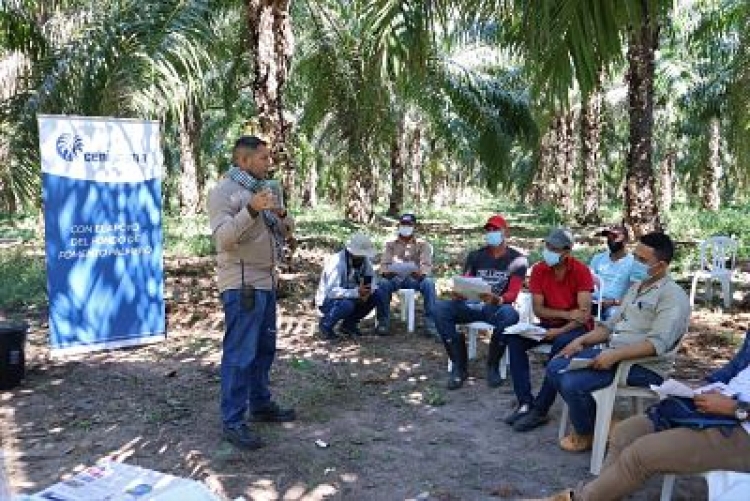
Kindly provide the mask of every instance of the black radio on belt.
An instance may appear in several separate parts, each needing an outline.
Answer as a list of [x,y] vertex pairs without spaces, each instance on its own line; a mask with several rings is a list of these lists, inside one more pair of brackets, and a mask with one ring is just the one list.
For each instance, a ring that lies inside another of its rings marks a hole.
[[254,309],[255,303],[255,288],[250,284],[245,284],[244,267],[244,262],[245,261],[241,260],[241,280],[240,299],[241,305],[245,310],[250,311]]

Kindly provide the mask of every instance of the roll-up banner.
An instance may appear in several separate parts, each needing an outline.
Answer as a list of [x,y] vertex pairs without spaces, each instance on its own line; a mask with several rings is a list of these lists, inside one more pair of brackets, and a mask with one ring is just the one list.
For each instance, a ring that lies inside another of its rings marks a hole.
[[126,119],[39,115],[39,124],[45,228],[50,340],[53,353],[60,354],[129,346],[159,341],[165,338],[165,305],[163,295],[163,253],[161,185],[163,160],[158,122]]

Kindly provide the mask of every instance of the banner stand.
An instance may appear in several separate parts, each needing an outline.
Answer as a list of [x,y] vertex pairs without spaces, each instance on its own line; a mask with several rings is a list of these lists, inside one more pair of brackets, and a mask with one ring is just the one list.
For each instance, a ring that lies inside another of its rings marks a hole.
[[163,270],[163,242],[161,189],[163,157],[158,121],[105,118],[38,115],[44,209],[50,340],[53,355],[63,355],[146,344],[164,340],[166,333]]

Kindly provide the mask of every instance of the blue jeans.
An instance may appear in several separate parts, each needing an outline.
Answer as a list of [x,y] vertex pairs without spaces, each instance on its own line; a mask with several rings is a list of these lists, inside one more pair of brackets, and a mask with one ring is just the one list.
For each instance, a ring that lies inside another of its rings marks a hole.
[[491,305],[477,301],[449,300],[440,300],[435,303],[435,322],[437,330],[443,340],[453,340],[458,339],[457,324],[464,324],[479,321],[487,322],[495,326],[492,338],[504,343],[507,337],[503,333],[506,328],[517,323],[519,319],[518,312],[510,305]]
[[[612,305],[608,306],[602,308],[601,316],[601,320],[604,321],[609,320],[614,314],[619,306]],[[599,307],[595,303],[592,307],[592,315],[597,316]]]
[[[583,369],[560,373],[561,370],[568,366],[570,358],[561,357],[550,361],[546,370],[546,377],[553,385],[568,405],[570,418],[576,433],[583,435],[588,435],[593,433],[595,425],[596,404],[590,392],[609,386],[613,381],[617,367],[606,370]],[[628,374],[627,384],[632,386],[647,387],[652,384],[658,385],[663,382],[663,377],[648,369],[638,365],[633,365]],[[576,354],[576,358],[594,358],[603,350],[599,348],[588,348]]]
[[[517,335],[507,335],[508,347],[510,359],[510,370],[513,382],[513,388],[519,404],[532,404],[542,414],[546,414],[554,402],[557,391],[546,376],[535,400],[531,390],[529,361],[527,351],[543,343]],[[551,347],[550,359],[554,356],[572,340],[582,335],[587,331],[584,327],[579,327],[556,337],[552,340]]]
[[381,278],[378,283],[378,287],[376,291],[380,296],[381,302],[378,306],[378,311],[377,315],[378,319],[388,319],[390,316],[390,306],[392,293],[401,289],[411,289],[420,292],[423,298],[424,304],[425,318],[430,319],[434,318],[434,310],[436,299],[435,281],[430,277],[424,277],[418,280],[410,276],[404,277],[397,276],[390,279]]
[[249,406],[251,410],[262,407],[270,402],[269,375],[276,351],[276,291],[255,290],[255,303],[252,310],[247,310],[241,305],[239,290],[226,290],[221,295],[225,316],[225,333],[222,345],[221,376],[221,412],[224,425],[230,427],[236,426],[244,422],[244,416]]
[[319,310],[323,313],[323,317],[320,321],[320,326],[328,330],[333,330],[336,325],[339,321],[343,321],[343,327],[349,330],[354,330],[360,321],[372,311],[379,304],[380,299],[376,293],[372,293],[366,301],[348,298],[336,299],[326,298]]

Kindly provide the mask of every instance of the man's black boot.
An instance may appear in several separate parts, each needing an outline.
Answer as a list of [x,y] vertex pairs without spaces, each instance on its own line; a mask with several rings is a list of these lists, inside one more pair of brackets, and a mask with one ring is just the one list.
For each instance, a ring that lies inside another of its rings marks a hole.
[[467,377],[467,349],[464,337],[460,336],[459,338],[444,340],[445,347],[451,361],[451,368],[447,385],[447,389],[452,390],[460,388]]
[[492,388],[499,387],[503,382],[499,370],[499,365],[506,348],[506,344],[499,341],[493,335],[489,345],[487,359],[487,385]]

